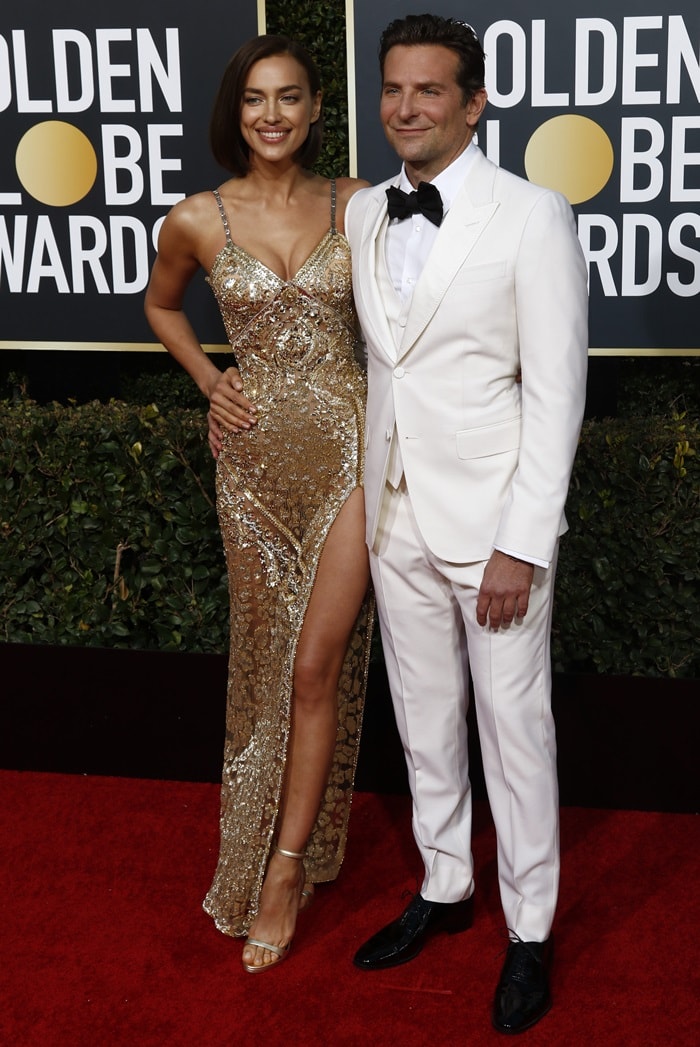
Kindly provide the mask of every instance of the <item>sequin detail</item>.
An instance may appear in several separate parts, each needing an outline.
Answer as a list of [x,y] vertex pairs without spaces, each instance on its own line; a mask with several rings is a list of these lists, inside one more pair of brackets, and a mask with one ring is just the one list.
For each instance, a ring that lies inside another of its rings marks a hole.
[[[286,282],[230,240],[217,257],[209,277],[249,397],[258,407],[258,423],[249,433],[225,436],[217,467],[217,506],[229,578],[231,638],[218,867],[203,906],[223,933],[244,936],[255,917],[279,808],[289,734],[294,657],[321,552],[330,528],[345,500],[363,480],[365,377],[354,356],[356,321],[352,302],[349,247],[344,237],[331,228],[293,279]],[[369,596],[358,618],[345,659],[338,690],[338,731],[333,766],[317,820],[307,845],[306,876],[313,883],[336,877],[343,860],[366,686],[372,613]]]

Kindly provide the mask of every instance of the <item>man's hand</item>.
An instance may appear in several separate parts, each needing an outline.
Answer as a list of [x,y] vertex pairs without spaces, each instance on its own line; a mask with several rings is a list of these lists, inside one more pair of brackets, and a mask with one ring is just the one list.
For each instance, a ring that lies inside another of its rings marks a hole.
[[208,432],[208,441],[213,458],[218,459],[222,446],[222,431],[219,425],[213,418],[211,411],[207,412]]
[[534,565],[511,557],[495,549],[486,566],[477,602],[476,614],[479,625],[484,626],[488,623],[490,628],[496,630],[502,625],[509,626],[516,617],[521,618],[525,616],[528,607],[529,595],[534,573]]
[[243,385],[238,369],[231,367],[220,375],[210,395],[210,409],[207,414],[208,430],[208,440],[213,457],[217,459],[222,448],[223,431],[228,430],[237,433],[251,428],[257,421],[256,413],[258,409],[243,395]]
[[231,367],[220,375],[209,395],[211,416],[221,429],[236,432],[250,429],[257,421],[256,415],[257,409],[247,398],[243,393],[243,385],[238,368]]

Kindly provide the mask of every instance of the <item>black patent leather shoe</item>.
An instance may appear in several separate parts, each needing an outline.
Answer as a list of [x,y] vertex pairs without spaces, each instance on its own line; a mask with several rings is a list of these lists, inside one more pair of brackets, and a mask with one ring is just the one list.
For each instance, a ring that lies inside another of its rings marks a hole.
[[495,994],[491,1021],[497,1031],[508,1034],[517,1034],[530,1028],[548,1012],[552,1003],[549,986],[549,973],[552,955],[552,937],[543,943],[515,940],[510,943]]
[[366,942],[358,951],[353,960],[356,966],[365,970],[385,969],[405,963],[416,957],[434,934],[441,932],[452,934],[459,933],[471,928],[473,913],[473,898],[454,903],[442,903],[427,901],[418,893],[399,918],[386,926]]

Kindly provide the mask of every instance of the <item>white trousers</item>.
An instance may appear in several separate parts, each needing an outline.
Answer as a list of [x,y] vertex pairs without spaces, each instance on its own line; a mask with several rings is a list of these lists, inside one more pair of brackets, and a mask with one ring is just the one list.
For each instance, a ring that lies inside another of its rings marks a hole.
[[389,683],[398,727],[406,757],[413,807],[413,832],[426,870],[421,895],[431,901],[454,902],[470,896],[474,889],[471,844],[471,798],[467,751],[468,673],[471,669],[485,779],[498,842],[498,868],[500,895],[507,927],[526,941],[544,941],[549,935],[557,899],[559,872],[559,842],[555,731],[551,710],[550,634],[552,591],[556,562],[547,570],[536,566],[527,616],[498,631],[477,625],[476,602],[486,563],[455,564],[440,560],[427,549],[416,524],[404,481],[398,490],[387,485],[378,534],[370,557]]

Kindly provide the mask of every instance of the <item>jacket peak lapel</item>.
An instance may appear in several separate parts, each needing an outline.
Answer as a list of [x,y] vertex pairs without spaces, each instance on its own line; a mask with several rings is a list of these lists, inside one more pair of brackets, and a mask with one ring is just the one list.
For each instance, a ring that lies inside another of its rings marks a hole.
[[468,257],[499,206],[499,202],[493,201],[477,206],[472,205],[462,194],[460,208],[456,200],[445,220],[416,287],[400,349],[400,355],[404,355],[410,349],[432,318],[455,276]]
[[376,342],[384,347],[392,358],[398,349],[381,300],[376,264],[378,246],[377,241],[381,234],[383,224],[386,217],[386,199],[384,190],[386,185],[399,183],[397,178],[392,182],[387,182],[376,194],[367,208],[364,220],[360,258],[362,262],[359,273],[359,287],[362,300],[365,305],[369,321],[372,326]]

